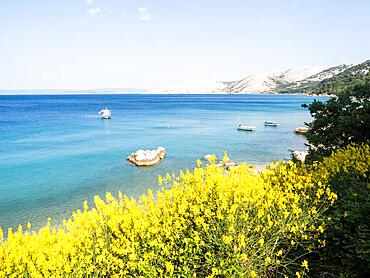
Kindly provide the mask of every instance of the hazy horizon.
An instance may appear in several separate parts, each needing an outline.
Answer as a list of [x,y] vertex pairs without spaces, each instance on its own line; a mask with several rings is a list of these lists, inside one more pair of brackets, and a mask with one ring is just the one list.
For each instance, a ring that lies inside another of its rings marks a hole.
[[369,59],[370,37],[366,35],[370,26],[370,1],[279,1],[236,1],[206,0],[194,2],[153,1],[75,0],[54,2],[35,0],[31,1],[0,1],[0,90],[40,90],[44,89],[59,90],[94,90],[104,88],[131,88],[150,89],[185,80],[212,80],[225,81],[241,79],[252,73],[277,71],[295,67],[321,65],[328,67],[343,64],[357,64]]

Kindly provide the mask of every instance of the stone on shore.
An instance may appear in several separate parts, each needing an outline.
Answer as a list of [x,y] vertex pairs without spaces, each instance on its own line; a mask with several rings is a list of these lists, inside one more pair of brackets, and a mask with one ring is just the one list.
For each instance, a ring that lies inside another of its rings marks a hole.
[[162,147],[159,147],[155,150],[143,150],[141,149],[137,151],[132,153],[128,156],[127,160],[137,166],[149,166],[154,165],[160,162],[160,160],[164,158],[166,154],[166,149]]
[[293,151],[293,159],[295,159],[303,163],[305,163],[306,155],[307,157],[308,153],[307,151]]

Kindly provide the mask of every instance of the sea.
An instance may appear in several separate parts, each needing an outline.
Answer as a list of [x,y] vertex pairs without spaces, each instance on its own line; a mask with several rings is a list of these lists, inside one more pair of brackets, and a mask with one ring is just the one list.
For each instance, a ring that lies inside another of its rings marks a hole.
[[[245,161],[250,164],[261,166],[277,160],[289,160],[291,150],[305,150],[305,138],[294,133],[293,129],[311,120],[309,112],[300,105],[313,102],[314,97],[299,95],[163,95],[128,94],[124,95],[16,95],[0,96],[0,226],[5,230],[11,227],[15,229],[30,222],[35,229],[46,224],[49,217],[56,226],[61,220],[71,216],[71,212],[81,208],[84,200],[88,201],[91,206],[94,195],[104,196],[107,191],[116,196],[120,190],[123,194],[137,198],[151,188],[154,192],[160,188],[157,183],[158,175],[169,173],[177,173],[182,169],[194,169],[197,159],[201,159],[207,154],[215,154],[221,158],[226,150],[230,158],[235,162]],[[165,147],[168,155],[157,165],[149,167],[136,167],[125,160],[130,153],[139,149],[155,149],[160,146]],[[112,119],[102,120],[97,113],[103,106],[112,109]],[[257,126],[254,132],[236,130],[239,123]],[[280,122],[280,127],[264,127],[264,121]]]

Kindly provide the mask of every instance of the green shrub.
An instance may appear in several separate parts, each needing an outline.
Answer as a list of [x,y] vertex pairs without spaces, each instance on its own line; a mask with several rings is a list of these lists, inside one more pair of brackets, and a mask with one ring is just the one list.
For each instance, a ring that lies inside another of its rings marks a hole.
[[335,151],[352,143],[359,143],[369,142],[370,138],[370,80],[367,83],[354,85],[349,87],[336,97],[330,98],[327,102],[315,101],[308,105],[302,105],[308,108],[314,120],[308,124],[309,130],[306,135],[310,144],[308,161],[319,160]]
[[333,190],[337,193],[338,199],[332,207],[325,213],[332,219],[325,233],[327,244],[325,248],[321,250],[316,262],[316,271],[329,273],[335,277],[341,276],[348,277],[370,277],[370,181],[369,177],[370,161],[370,150],[369,145],[364,144],[359,146],[351,145],[342,150],[332,154],[331,157],[325,158],[314,170],[314,175],[316,180],[321,180],[325,177]]

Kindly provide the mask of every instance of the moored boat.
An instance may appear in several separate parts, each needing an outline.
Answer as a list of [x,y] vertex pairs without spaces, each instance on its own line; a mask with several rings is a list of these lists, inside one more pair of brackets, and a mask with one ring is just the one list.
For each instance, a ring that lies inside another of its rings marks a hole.
[[269,126],[276,127],[280,125],[279,123],[275,122],[271,122],[265,121],[264,124],[265,126]]
[[309,129],[307,128],[309,127],[298,127],[294,129],[294,132],[298,134],[303,134],[307,133]]
[[256,130],[256,126],[251,126],[247,125],[239,124],[237,129],[239,130],[248,131],[254,131]]
[[103,119],[111,119],[111,110],[106,107],[100,111],[99,112],[98,114],[102,116],[100,117]]

